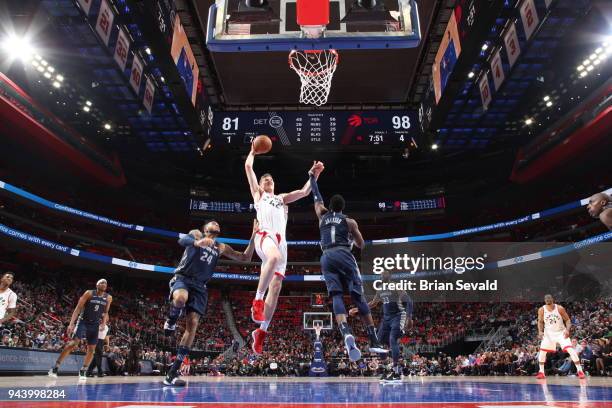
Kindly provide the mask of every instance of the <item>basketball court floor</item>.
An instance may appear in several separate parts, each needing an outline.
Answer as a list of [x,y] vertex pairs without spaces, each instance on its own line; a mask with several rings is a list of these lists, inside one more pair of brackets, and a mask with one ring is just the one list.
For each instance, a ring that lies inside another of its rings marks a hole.
[[[90,407],[121,408],[152,407],[193,408],[205,406],[240,407],[272,407],[277,408],[294,406],[323,407],[339,406],[382,407],[508,408],[512,407],[535,408],[612,408],[612,381],[607,378],[589,378],[585,380],[569,377],[553,377],[543,381],[538,381],[530,377],[426,377],[406,378],[401,384],[381,385],[376,379],[364,378],[248,378],[226,377],[190,377],[186,388],[165,387],[161,383],[161,377],[117,377],[80,381],[73,376],[54,379],[44,376],[24,377],[0,378],[0,406],[4,408],[23,407]],[[54,389],[63,395],[52,397]],[[39,398],[34,398],[37,389]]]

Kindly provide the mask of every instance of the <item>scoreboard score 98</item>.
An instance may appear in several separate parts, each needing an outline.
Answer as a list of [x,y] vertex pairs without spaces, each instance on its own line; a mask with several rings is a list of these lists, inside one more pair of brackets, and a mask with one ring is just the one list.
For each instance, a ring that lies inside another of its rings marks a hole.
[[328,148],[332,146],[370,146],[375,145],[398,146],[416,144],[422,133],[417,113],[412,111],[398,111],[294,111],[271,112],[267,111],[257,112],[219,112],[215,114],[212,129],[212,142],[217,146],[241,146],[250,144],[255,136],[265,134],[271,137],[275,145],[290,146],[314,146],[319,145]]

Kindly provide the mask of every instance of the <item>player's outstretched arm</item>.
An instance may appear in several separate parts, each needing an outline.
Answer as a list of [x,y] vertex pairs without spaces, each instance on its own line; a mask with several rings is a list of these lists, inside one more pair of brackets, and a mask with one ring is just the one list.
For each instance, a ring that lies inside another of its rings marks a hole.
[[[310,194],[311,190],[310,177],[305,184],[301,189],[292,191],[293,192],[285,193],[280,195],[283,200],[283,204],[289,204],[307,196]],[[322,163],[315,161],[309,172],[315,172],[315,169],[322,167]],[[318,177],[322,169],[315,174],[315,178],[318,179]]]
[[349,229],[349,230],[354,240],[355,245],[359,248],[363,249],[365,242],[359,229],[357,223],[354,219],[348,218],[346,219]]
[[323,203],[324,201],[322,195],[319,190],[317,182],[317,178],[324,168],[321,162],[321,165],[313,170],[309,171],[309,178],[310,184],[312,191],[315,211],[319,220],[326,213],[328,212]]
[[538,320],[537,324],[538,328],[538,336],[539,338],[543,338],[544,332],[544,321],[543,317],[544,315],[544,311],[543,307],[540,307],[538,311]]
[[85,306],[86,303],[91,299],[92,295],[91,291],[88,290],[81,296],[72,314],[68,329],[69,335],[72,335],[76,322],[77,318]]
[[244,252],[239,252],[233,249],[230,245],[226,244],[221,244],[220,250],[222,255],[230,259],[242,262],[247,262],[251,261],[254,252],[255,246],[254,242],[256,234],[259,230],[259,224],[256,218],[253,223],[253,229],[251,237],[248,245]]
[[567,312],[563,306],[558,305],[558,310],[564,322],[566,329],[566,330],[564,334],[566,338],[569,337],[572,324],[571,325],[571,320]]
[[245,169],[246,175],[249,185],[250,191],[252,195],[254,202],[257,203],[261,197],[261,191],[258,184],[256,175],[253,168],[254,161],[255,155],[253,148],[251,150],[247,156],[245,163]]
[[191,230],[187,235],[183,235],[183,236],[179,238],[178,242],[180,246],[186,247],[193,246],[196,241],[202,238],[202,233],[198,230]]

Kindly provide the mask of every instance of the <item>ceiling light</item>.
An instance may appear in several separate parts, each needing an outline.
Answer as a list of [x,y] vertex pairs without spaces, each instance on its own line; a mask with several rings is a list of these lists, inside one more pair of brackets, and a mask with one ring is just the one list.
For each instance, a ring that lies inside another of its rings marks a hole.
[[549,101],[550,97],[547,95],[545,96],[544,96],[543,100],[545,101]]
[[601,63],[603,61],[599,58],[598,58],[594,60],[593,63],[595,65],[597,65]]
[[469,78],[471,79],[472,78],[475,76],[474,72],[469,72],[468,77]]
[[40,66],[38,66],[37,69],[37,71],[42,72],[40,73],[44,72],[44,67]]
[[550,107],[554,104],[550,101],[548,101],[546,104],[547,107]]
[[62,75],[57,75],[56,78],[59,82],[63,82],[64,78]]
[[46,72],[43,74],[45,78],[51,78],[51,74],[48,72]]
[[580,73],[580,77],[582,77],[582,78],[586,76],[588,74],[587,71],[584,71]]
[[52,73],[55,71],[54,67],[50,66],[49,67],[48,65],[47,70]]
[[55,81],[54,80],[53,85],[56,88],[60,88],[61,84],[59,83],[61,82]]
[[92,106],[92,102],[88,100],[84,103],[88,106]]
[[148,46],[147,48],[146,46],[145,51],[147,55],[151,55],[151,50]]
[[595,68],[594,67],[593,65],[590,65],[585,69],[590,72],[591,71]]
[[83,109],[85,112],[89,112],[90,110],[89,106],[84,106]]
[[23,61],[29,60],[34,54],[34,49],[27,37],[21,37],[14,34],[10,35],[2,41],[2,47],[7,54],[8,54],[10,59],[14,59],[19,58]]
[[595,54],[598,54],[602,52],[604,50],[600,47],[599,47],[595,50]]
[[434,143],[433,145],[432,143],[431,149],[433,150],[437,150],[439,146],[438,145]]
[[481,49],[483,50],[481,51],[486,51],[488,48],[488,44],[486,43],[484,43]]
[[527,125],[531,125],[533,123],[533,119],[529,118],[528,117],[525,121],[526,126]]
[[577,68],[578,71],[582,71],[584,68],[584,66],[583,65],[579,65]]
[[110,123],[105,123],[104,125],[104,129],[109,130],[111,130],[112,127]]
[[39,62],[44,66],[47,66],[48,64],[44,59]]

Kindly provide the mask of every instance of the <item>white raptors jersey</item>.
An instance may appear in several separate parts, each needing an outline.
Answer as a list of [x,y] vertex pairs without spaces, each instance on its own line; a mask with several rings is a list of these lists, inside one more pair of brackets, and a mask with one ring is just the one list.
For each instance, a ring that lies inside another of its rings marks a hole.
[[563,319],[558,310],[558,306],[555,304],[552,311],[548,311],[548,310],[545,304],[544,309],[544,332],[561,332],[565,330],[565,327]]
[[257,218],[260,230],[275,234],[279,234],[283,237],[285,237],[288,209],[280,196],[271,194],[264,192],[259,201],[254,205],[257,212]]
[[0,293],[0,319],[4,317],[6,313],[7,309],[16,308],[17,299],[17,295],[8,287],[4,292]]

